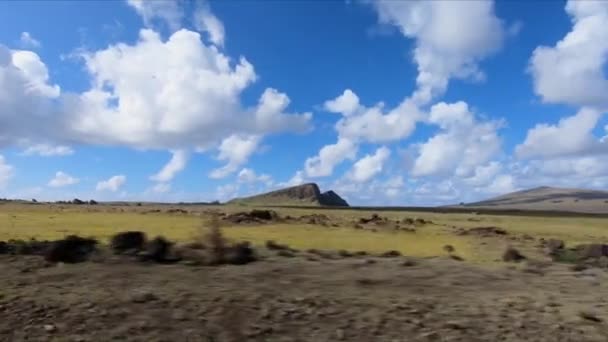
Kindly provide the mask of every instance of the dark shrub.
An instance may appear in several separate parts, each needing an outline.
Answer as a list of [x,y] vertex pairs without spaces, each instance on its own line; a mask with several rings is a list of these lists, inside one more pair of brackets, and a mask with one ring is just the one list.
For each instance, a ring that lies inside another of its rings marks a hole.
[[295,257],[296,255],[295,253],[290,250],[278,250],[277,252],[277,256],[286,257]]
[[138,251],[143,249],[145,245],[146,239],[146,234],[140,231],[128,231],[115,234],[111,239],[110,245],[113,251],[118,254],[133,250]]
[[385,252],[380,255],[382,257],[397,257],[401,256],[401,254],[400,252],[395,250],[393,250]]
[[446,253],[451,254],[455,252],[455,248],[451,245],[445,245],[444,244],[443,249]]
[[89,203],[89,205],[97,205],[98,203],[98,202],[94,200],[90,200]]
[[550,239],[545,242],[547,249],[550,253],[554,253],[565,248],[565,244],[563,240],[555,239]]
[[248,214],[253,218],[255,218],[263,220],[272,220],[276,218],[278,216],[276,212],[269,210],[259,210],[255,209],[257,210],[253,210]]
[[168,261],[168,256],[170,248],[172,244],[167,240],[163,237],[157,236],[146,244],[146,250],[141,259],[146,260],[157,262],[163,262]]
[[16,255],[44,255],[47,250],[52,243],[48,241],[41,241],[34,239],[28,241],[22,240],[9,240],[7,243],[8,253]]
[[10,251],[9,245],[5,242],[4,241],[0,241],[0,254],[8,254]]
[[290,248],[286,245],[284,245],[277,243],[273,240],[270,240],[266,241],[266,247],[270,250],[290,250]]
[[77,198],[76,197],[73,201],[72,199],[72,204],[81,205],[87,203]]
[[508,247],[503,254],[502,259],[503,261],[508,262],[518,262],[522,261],[526,259],[526,257],[521,254],[518,250],[512,247]]
[[88,257],[95,249],[98,242],[94,239],[88,238],[83,238],[75,235],[71,235],[62,240],[58,240],[51,243],[44,256],[46,261],[53,262],[76,263],[86,261]]
[[574,248],[581,260],[590,259],[597,259],[603,256],[608,256],[608,245],[600,244],[586,244],[582,245],[579,245]]
[[225,258],[226,262],[230,264],[237,265],[243,265],[257,260],[253,249],[248,242],[241,242],[243,243],[238,243],[230,247],[227,252]]
[[339,256],[342,257],[346,258],[349,257],[353,257],[354,255],[354,254],[346,250],[339,250],[338,253]]

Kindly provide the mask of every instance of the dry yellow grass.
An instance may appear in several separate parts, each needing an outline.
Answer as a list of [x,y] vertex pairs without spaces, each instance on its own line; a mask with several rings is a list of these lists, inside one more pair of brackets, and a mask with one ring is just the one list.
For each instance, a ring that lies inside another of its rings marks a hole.
[[[323,249],[378,252],[396,250],[411,256],[429,256],[444,255],[443,246],[449,244],[455,247],[456,254],[473,261],[488,261],[496,259],[507,242],[500,242],[468,236],[458,236],[450,232],[450,227],[500,226],[515,234],[528,234],[538,237],[551,237],[565,239],[569,244],[595,241],[608,242],[608,219],[592,218],[504,216],[490,215],[421,213],[417,212],[381,212],[380,215],[393,219],[420,218],[431,220],[434,224],[420,227],[416,233],[400,232],[381,229],[375,232],[352,229],[350,223],[360,217],[370,216],[372,212],[349,210],[277,209],[283,215],[298,216],[317,212],[322,213],[341,223],[341,227],[333,228],[303,224],[279,224],[255,226],[224,226],[224,233],[229,239],[249,241],[260,246],[268,240],[274,240],[299,249]],[[176,241],[191,241],[201,234],[201,215],[195,214],[187,215],[160,213],[149,213],[150,207],[129,207],[115,208],[107,206],[90,207],[0,204],[0,240],[19,238],[55,239],[71,234],[96,237],[104,241],[117,232],[128,230],[141,230],[151,236],[160,235]],[[231,212],[248,209],[236,206],[227,206],[220,210]],[[199,207],[188,209],[202,212],[208,209]]]

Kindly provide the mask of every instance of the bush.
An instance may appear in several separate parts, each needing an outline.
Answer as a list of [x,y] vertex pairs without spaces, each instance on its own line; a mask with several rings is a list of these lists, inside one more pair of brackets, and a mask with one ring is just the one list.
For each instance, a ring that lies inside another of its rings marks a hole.
[[158,262],[163,262],[168,261],[168,255],[172,244],[167,240],[163,237],[157,236],[146,245],[146,251],[142,258],[144,260],[148,260]]
[[523,255],[516,249],[512,247],[508,247],[503,254],[502,259],[505,262],[518,262],[528,259]]
[[229,248],[228,252],[226,253],[225,262],[230,264],[237,265],[243,265],[257,260],[254,251],[249,242],[240,242]]
[[128,251],[138,251],[142,250],[145,246],[146,240],[146,236],[144,232],[138,231],[129,231],[125,232],[122,232],[115,235],[111,238],[110,246],[115,254],[120,254],[124,253]]
[[267,240],[265,246],[266,244],[266,248],[270,250],[290,250],[290,248],[286,245],[284,245],[277,243],[273,240]]
[[86,261],[91,253],[94,251],[97,244],[97,240],[90,238],[83,238],[75,235],[71,235],[62,240],[54,241],[46,251],[44,256],[46,261],[53,262],[76,263]]

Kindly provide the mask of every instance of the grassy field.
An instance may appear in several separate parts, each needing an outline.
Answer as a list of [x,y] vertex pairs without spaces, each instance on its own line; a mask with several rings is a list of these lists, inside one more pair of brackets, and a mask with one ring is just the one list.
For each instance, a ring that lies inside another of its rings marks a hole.
[[[421,218],[434,222],[418,228],[416,233],[401,232],[390,230],[379,230],[375,232],[352,229],[353,222],[362,217],[368,217],[373,213],[357,210],[325,210],[321,212],[341,226],[336,228],[302,224],[274,224],[255,226],[225,226],[224,231],[228,238],[236,240],[246,240],[259,245],[263,244],[268,240],[274,240],[303,250],[308,248],[376,252],[397,250],[406,255],[425,257],[445,254],[441,248],[447,244],[454,246],[458,255],[473,261],[489,261],[497,259],[508,242],[454,234],[450,227],[461,227],[498,226],[514,234],[528,234],[535,237],[560,238],[568,243],[599,242],[608,242],[608,219],[572,217],[541,217],[405,212],[383,212],[379,214],[392,219]],[[151,213],[151,207],[69,206],[13,204],[1,204],[0,209],[0,240],[19,238],[55,239],[71,234],[96,237],[105,241],[116,232],[128,230],[141,230],[152,236],[161,235],[173,240],[185,242],[191,240],[204,229],[208,209],[218,209],[228,213],[246,209],[238,206],[216,207],[188,207],[190,214],[170,214],[163,212],[169,207],[162,207],[162,213]],[[313,209],[277,209],[281,215],[298,216],[318,212]]]

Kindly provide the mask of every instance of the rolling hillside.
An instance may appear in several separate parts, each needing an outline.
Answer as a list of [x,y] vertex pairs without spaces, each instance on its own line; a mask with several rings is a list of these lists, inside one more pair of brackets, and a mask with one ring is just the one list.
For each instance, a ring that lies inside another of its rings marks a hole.
[[583,189],[555,188],[546,186],[515,192],[507,194],[486,200],[452,207],[461,207],[487,209],[501,209],[534,210],[569,211],[573,212],[592,213],[608,213],[608,191],[603,191]]

